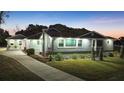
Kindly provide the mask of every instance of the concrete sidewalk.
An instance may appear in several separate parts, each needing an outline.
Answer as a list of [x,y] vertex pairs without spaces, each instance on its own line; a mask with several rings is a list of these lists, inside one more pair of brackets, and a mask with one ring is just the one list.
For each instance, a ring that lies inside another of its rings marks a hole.
[[32,72],[34,73],[43,79],[49,81],[81,81],[83,80],[79,78],[69,74],[65,72],[64,72],[52,67],[38,61],[26,55],[21,51],[5,51],[0,54],[8,56],[12,58],[13,58],[23,65]]

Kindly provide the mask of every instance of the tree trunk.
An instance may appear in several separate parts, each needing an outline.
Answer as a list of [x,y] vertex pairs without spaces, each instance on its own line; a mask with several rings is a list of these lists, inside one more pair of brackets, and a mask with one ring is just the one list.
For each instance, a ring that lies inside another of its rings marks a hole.
[[120,58],[124,58],[124,45],[122,45],[120,51]]

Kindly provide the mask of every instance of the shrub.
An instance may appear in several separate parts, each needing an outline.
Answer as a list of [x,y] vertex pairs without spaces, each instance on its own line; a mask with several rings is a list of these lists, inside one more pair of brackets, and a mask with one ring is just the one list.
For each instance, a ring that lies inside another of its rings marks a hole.
[[17,46],[13,46],[16,48],[17,48]]
[[109,53],[108,56],[110,57],[114,57],[113,53]]
[[74,54],[73,56],[72,54],[72,59],[77,59],[78,58],[76,54]]
[[49,61],[54,61],[54,59],[55,59],[53,55],[49,55]]
[[35,51],[33,48],[28,49],[26,51],[28,56],[29,55],[34,55]]
[[26,48],[25,46],[23,51],[26,52]]
[[85,59],[85,56],[84,55],[80,55],[80,56],[81,59]]
[[55,56],[55,60],[58,61],[60,61],[64,60],[63,55],[61,53],[57,53]]

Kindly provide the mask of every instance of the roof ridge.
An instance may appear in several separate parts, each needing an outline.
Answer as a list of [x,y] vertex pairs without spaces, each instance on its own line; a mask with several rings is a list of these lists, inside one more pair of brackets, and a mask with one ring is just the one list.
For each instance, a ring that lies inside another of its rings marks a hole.
[[43,33],[44,32],[41,32],[37,33],[27,37],[28,38],[29,38],[36,35]]
[[52,29],[53,29],[61,33],[58,29],[54,28],[50,28],[47,30]]
[[[61,31],[57,30],[59,29],[54,28],[50,28],[46,31],[48,32],[50,30],[54,30],[60,33],[60,37],[62,35]],[[47,32],[47,34],[48,34],[48,33]]]
[[84,34],[79,36],[79,37],[92,33],[94,31],[90,31],[90,32]]
[[80,36],[78,37],[81,37],[87,35],[91,33],[95,33],[102,36],[102,37],[107,38],[105,36],[95,31],[91,31],[87,33]]

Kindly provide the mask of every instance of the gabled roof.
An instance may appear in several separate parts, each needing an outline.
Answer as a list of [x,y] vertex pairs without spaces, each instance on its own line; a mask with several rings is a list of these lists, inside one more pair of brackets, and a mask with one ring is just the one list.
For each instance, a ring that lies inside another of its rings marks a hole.
[[107,38],[117,40],[116,38],[108,36],[105,37]]
[[40,38],[42,34],[42,32],[38,33],[28,37],[27,39],[40,39]]
[[23,39],[27,37],[21,34],[19,34],[11,37],[6,38],[8,39]]
[[[82,30],[82,34],[80,30],[80,32],[78,31],[73,32],[75,31],[65,31],[63,32],[58,30],[54,28],[50,28],[52,29],[49,29],[45,32],[52,37],[66,37],[64,38],[69,37],[75,38],[79,36],[79,32],[81,35],[85,34]],[[89,30],[89,32],[90,32],[90,31]]]
[[62,35],[63,34],[59,31],[55,29],[49,29],[45,32],[52,37],[61,37]]
[[79,36],[79,38],[107,38],[105,36],[100,34],[100,33],[93,31],[88,33],[87,33],[83,35]]

